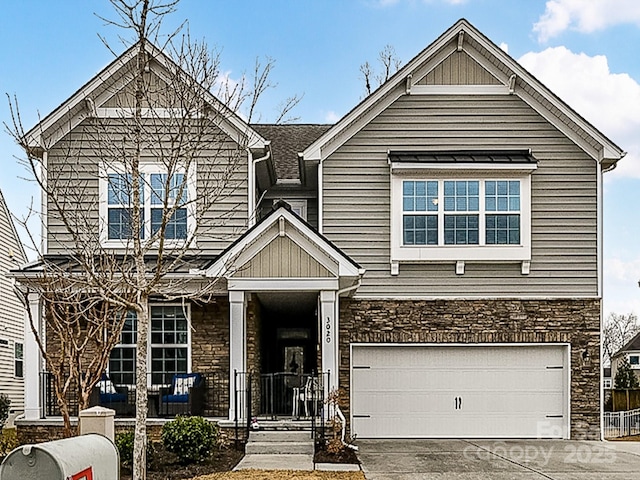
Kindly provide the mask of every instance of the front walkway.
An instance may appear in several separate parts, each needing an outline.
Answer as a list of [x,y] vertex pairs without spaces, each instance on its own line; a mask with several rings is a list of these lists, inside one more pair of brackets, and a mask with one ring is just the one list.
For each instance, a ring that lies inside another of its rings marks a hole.
[[359,456],[367,480],[441,480],[445,478],[454,478],[458,480],[505,480],[509,479],[538,480],[626,480],[637,477],[640,470],[640,442],[612,442],[545,440],[358,440]]

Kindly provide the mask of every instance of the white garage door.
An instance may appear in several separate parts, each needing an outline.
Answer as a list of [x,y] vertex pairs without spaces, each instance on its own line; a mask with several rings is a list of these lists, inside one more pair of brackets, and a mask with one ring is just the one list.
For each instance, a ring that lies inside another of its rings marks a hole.
[[561,438],[567,435],[568,416],[567,365],[568,347],[560,345],[492,346],[413,346],[401,345],[367,346],[353,345],[351,361],[351,406],[353,433],[362,438],[456,437],[461,438]]

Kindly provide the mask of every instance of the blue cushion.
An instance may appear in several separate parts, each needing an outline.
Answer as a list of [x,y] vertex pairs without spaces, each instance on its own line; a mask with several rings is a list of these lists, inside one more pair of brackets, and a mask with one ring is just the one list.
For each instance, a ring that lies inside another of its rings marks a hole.
[[185,395],[166,395],[162,396],[162,401],[166,403],[187,403],[188,401],[188,394],[183,394]]
[[100,393],[100,403],[103,404],[127,402],[127,395],[122,393]]

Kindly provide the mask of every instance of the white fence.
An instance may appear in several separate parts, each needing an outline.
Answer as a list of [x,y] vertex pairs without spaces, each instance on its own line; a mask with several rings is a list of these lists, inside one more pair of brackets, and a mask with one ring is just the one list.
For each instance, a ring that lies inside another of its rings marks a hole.
[[605,438],[613,438],[640,434],[640,409],[616,412],[604,412],[604,434]]

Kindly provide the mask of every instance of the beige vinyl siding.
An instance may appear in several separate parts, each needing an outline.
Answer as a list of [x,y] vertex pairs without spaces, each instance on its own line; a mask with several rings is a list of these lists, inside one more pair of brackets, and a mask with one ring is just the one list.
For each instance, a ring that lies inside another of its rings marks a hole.
[[[83,231],[83,241],[96,242],[99,234],[99,166],[104,160],[110,164],[117,164],[118,150],[111,151],[106,146],[124,147],[133,153],[129,137],[131,130],[123,119],[101,119],[97,125],[95,120],[88,119],[83,122],[48,151],[48,175],[49,185],[67,193],[64,208],[68,215],[68,221],[74,230]],[[196,217],[200,223],[195,246],[214,254],[223,250],[247,228],[247,187],[248,173],[246,152],[228,137],[212,127],[212,133],[200,144],[201,148],[197,153],[197,193],[199,197]],[[50,200],[47,215],[48,254],[63,254],[74,250],[75,244],[63,221]],[[170,130],[159,125],[159,121],[146,123],[152,144],[143,151],[142,162],[155,163],[163,155],[162,150],[154,147],[169,137]],[[215,195],[215,202],[204,209],[205,192],[210,197]]]
[[467,52],[455,52],[438,65],[419,81],[415,84],[422,85],[498,85],[501,83],[483,67],[466,53]]
[[[12,226],[8,211],[5,207],[3,198],[0,193],[0,339],[8,341],[6,345],[0,343],[0,392],[8,394],[11,400],[11,410],[22,411],[24,404],[24,380],[15,377],[14,362],[14,350],[16,341],[24,344],[24,324],[25,312],[13,289],[13,281],[5,275],[10,269],[14,269],[25,262],[19,241]],[[10,259],[10,250],[14,255],[14,259]]]
[[305,278],[334,277],[330,272],[297,244],[287,237],[278,236],[272,241],[252,259],[240,268],[235,276],[242,278]]
[[[323,163],[323,233],[341,249],[367,270],[357,296],[445,296],[462,297],[485,296],[533,296],[550,297],[597,296],[597,247],[596,162],[516,96],[416,96],[401,97],[327,159]],[[521,275],[519,263],[467,263],[464,275],[456,275],[453,263],[401,264],[399,276],[390,276],[390,170],[387,159],[388,150],[443,150],[520,149],[531,148],[539,167],[532,175],[532,261],[530,275]]]

